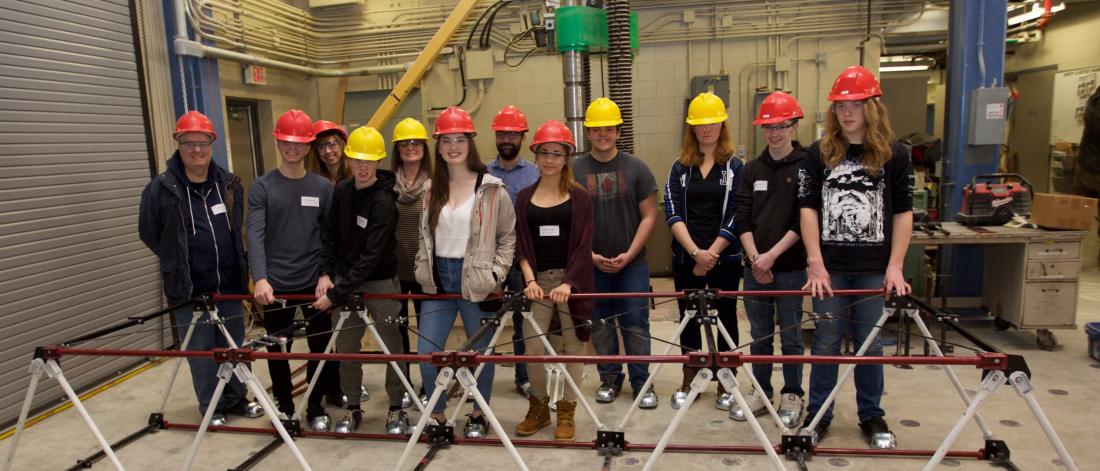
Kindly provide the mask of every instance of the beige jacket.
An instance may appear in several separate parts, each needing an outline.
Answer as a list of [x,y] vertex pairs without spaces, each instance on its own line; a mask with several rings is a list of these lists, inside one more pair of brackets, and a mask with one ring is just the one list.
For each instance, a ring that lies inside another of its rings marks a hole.
[[[485,174],[475,194],[474,211],[471,217],[471,231],[465,252],[462,273],[462,298],[476,303],[485,300],[489,294],[498,291],[505,280],[513,261],[516,240],[514,208],[506,188],[502,180],[489,174]],[[429,212],[427,208],[429,198],[424,196],[420,222],[418,250],[415,261],[415,278],[425,293],[434,294],[438,291],[434,274],[434,232],[429,226]]]

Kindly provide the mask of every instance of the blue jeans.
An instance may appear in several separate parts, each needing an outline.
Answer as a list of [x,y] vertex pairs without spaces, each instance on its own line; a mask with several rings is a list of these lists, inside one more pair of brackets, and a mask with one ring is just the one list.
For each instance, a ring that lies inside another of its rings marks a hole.
[[[595,304],[591,338],[594,348],[599,355],[619,355],[618,333],[620,329],[612,325],[603,325],[602,321],[607,319],[609,324],[616,324],[621,328],[625,353],[629,355],[650,355],[651,345],[649,322],[649,300],[645,298],[624,298],[620,299],[598,299]],[[649,292],[649,270],[645,257],[638,257],[619,272],[611,275],[595,269],[595,287],[597,293]],[[649,378],[648,363],[628,363],[628,370],[630,383],[635,393],[641,393],[640,389]],[[601,382],[611,382],[622,383],[624,375],[622,365],[601,363],[597,365]]]
[[[419,319],[418,354],[429,355],[443,350],[456,318],[456,312],[461,315],[465,332],[468,338],[472,338],[481,328],[480,319],[494,316],[495,313],[482,311],[477,304],[464,299],[448,299],[444,300],[424,300]],[[435,267],[438,274],[442,292],[449,293],[461,293],[461,277],[463,260],[435,257]],[[477,388],[487,403],[490,399],[491,388],[494,377],[494,364],[487,363],[477,381]],[[422,382],[426,393],[431,397],[436,387],[435,381],[439,370],[429,363],[420,363]],[[482,351],[489,346],[492,335],[484,335],[473,346],[475,350]],[[446,410],[447,398],[445,393],[432,412],[441,413]],[[476,404],[474,409],[480,409]]]
[[[526,350],[525,345],[523,329],[523,325],[524,321],[522,315],[513,312],[512,321],[514,329],[512,340],[513,350],[515,355],[524,355]],[[517,262],[510,268],[506,282],[506,289],[515,292],[520,292],[525,288],[523,280],[523,276]],[[515,365],[515,383],[517,386],[529,382],[526,363],[517,363]]]
[[[793,355],[800,356],[804,354],[800,324],[802,320],[802,306],[803,298],[799,296],[757,296],[744,298],[745,309],[750,325],[750,334],[754,342],[750,347],[750,353],[754,355],[774,355],[774,335],[777,319],[780,329],[781,350],[783,355]],[[760,284],[755,278],[750,267],[744,269],[744,289],[749,291],[768,290],[800,290],[805,283],[807,276],[805,271],[773,272],[774,281],[769,284]],[[780,394],[794,394],[802,398],[805,393],[802,387],[803,366],[799,364],[783,364],[784,384]],[[773,367],[772,363],[753,363],[752,368],[754,376],[759,383],[764,397],[773,398],[771,379]]]
[[[219,367],[212,359],[188,358],[193,387],[198,401],[200,414],[205,414],[219,380],[217,374]],[[198,319],[186,349],[188,351],[208,351],[217,348],[230,348],[229,343],[216,325],[208,323],[211,317],[204,312]],[[242,344],[244,333],[243,306],[240,301],[218,302],[216,306],[218,315],[223,320],[228,331],[238,345]],[[236,375],[232,375],[230,381],[225,388],[216,409],[221,410],[235,405],[246,397],[246,386],[238,380]],[[179,341],[182,342],[192,321],[193,310],[191,304],[175,309],[172,314],[179,336]]]
[[[867,338],[884,311],[885,299],[880,296],[869,299],[865,296],[838,296],[821,300],[813,298],[814,312],[819,314],[830,313],[837,319],[817,321],[811,351],[813,355],[839,355],[843,334],[848,331],[857,349]],[[886,415],[880,406],[884,386],[884,369],[882,365],[857,365],[854,372],[858,413],[860,422]],[[816,364],[811,367],[808,415],[815,415],[836,384],[839,365]],[[874,289],[882,287],[884,273],[854,275],[831,273],[830,278],[832,289]],[[864,356],[882,356],[883,352],[881,338],[875,337]],[[823,420],[832,421],[832,404],[823,416]]]

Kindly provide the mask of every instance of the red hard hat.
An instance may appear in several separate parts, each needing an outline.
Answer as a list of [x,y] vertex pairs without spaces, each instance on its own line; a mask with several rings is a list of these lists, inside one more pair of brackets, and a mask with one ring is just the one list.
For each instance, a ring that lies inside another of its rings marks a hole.
[[494,131],[507,131],[524,132],[528,131],[528,123],[524,113],[514,106],[508,105],[501,109],[492,121],[491,128]]
[[565,144],[572,153],[575,149],[574,140],[571,130],[562,123],[555,120],[549,120],[537,128],[532,142],[529,148],[533,153],[538,145],[548,143],[558,143]]
[[346,143],[348,139],[348,135],[343,127],[333,122],[325,120],[317,120],[313,125],[313,133],[315,137],[325,132],[334,131],[339,134],[344,142]]
[[210,135],[213,139],[217,140],[217,135],[209,118],[203,114],[197,111],[189,111],[178,119],[175,130],[173,134],[173,138],[178,140],[181,135],[188,132],[197,132]]
[[291,109],[281,115],[276,124],[273,134],[276,139],[283,141],[302,143],[307,143],[312,142],[315,138],[313,128],[313,123],[309,116],[301,110],[295,109]]
[[850,101],[863,100],[872,97],[882,96],[880,84],[872,72],[860,66],[848,66],[836,79],[828,96],[828,101]]
[[450,106],[440,114],[435,123],[433,137],[437,137],[444,134],[461,133],[470,134],[476,137],[476,131],[472,119],[466,111],[456,106]]
[[797,100],[789,94],[781,91],[770,93],[764,100],[752,124],[755,126],[780,123],[785,121],[803,118],[804,114]]

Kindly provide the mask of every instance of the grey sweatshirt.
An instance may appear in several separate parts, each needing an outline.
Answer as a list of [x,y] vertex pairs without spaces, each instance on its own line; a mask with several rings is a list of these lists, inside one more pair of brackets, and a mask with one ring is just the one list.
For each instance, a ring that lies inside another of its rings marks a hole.
[[331,200],[332,187],[328,180],[310,172],[300,179],[289,179],[276,169],[255,180],[250,189],[248,197],[249,204],[247,229],[248,257],[253,282],[266,278],[276,292],[296,291],[312,289],[317,281],[319,267],[321,243],[320,232],[322,221]]

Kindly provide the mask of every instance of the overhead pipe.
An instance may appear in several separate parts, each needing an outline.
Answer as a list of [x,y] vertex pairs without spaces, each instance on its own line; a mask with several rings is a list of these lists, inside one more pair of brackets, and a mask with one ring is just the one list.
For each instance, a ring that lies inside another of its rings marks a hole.
[[339,69],[322,69],[279,61],[259,56],[227,50],[184,39],[175,39],[174,44],[176,54],[195,57],[208,57],[227,60],[244,64],[258,65],[271,68],[296,72],[312,76],[325,77],[341,77],[375,75],[403,72],[409,69],[409,63],[401,64],[373,66]]

